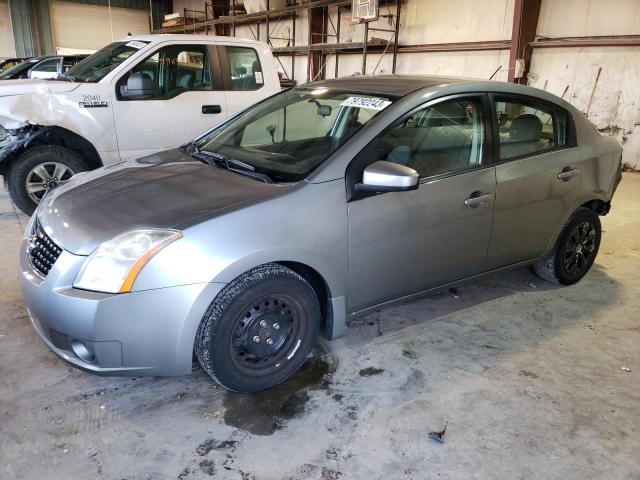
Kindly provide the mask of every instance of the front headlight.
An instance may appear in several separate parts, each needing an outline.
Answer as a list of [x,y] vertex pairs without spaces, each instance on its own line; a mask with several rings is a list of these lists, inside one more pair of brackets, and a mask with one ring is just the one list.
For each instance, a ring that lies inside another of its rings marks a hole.
[[101,244],[88,258],[76,278],[73,286],[77,288],[108,293],[125,293],[130,291],[140,271],[147,262],[164,247],[182,236],[180,232],[172,230],[148,229],[140,229],[127,232]]

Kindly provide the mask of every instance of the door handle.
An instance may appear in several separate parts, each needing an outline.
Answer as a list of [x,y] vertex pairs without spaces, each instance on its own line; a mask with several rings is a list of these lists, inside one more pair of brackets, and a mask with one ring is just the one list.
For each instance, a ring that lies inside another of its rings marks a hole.
[[579,169],[574,169],[570,167],[566,167],[558,174],[557,178],[562,181],[566,182],[567,181],[579,173]]
[[464,205],[474,208],[477,208],[482,206],[494,196],[490,193],[485,194],[479,191],[477,191],[472,193],[470,197],[464,200]]
[[219,105],[203,105],[202,108],[202,113],[205,114],[218,114],[222,112],[221,106]]

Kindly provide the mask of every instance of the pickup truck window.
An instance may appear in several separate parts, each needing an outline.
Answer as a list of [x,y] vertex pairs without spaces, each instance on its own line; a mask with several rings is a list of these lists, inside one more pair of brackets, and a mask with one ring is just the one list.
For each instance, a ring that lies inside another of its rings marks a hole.
[[58,72],[58,68],[60,61],[60,57],[50,58],[39,63],[33,67],[34,71],[45,72]]
[[264,85],[263,74],[262,69],[257,52],[253,48],[243,47],[235,47],[227,46],[226,48],[230,69],[233,91],[241,91],[256,90],[260,88]]
[[99,50],[68,70],[68,76],[74,81],[86,83],[91,83],[98,82],[124,61],[140,49],[140,45],[150,43],[141,41],[130,42],[114,42]]
[[155,88],[155,94],[145,96],[145,100],[169,99],[187,91],[200,90],[211,90],[213,85],[207,45],[171,45],[160,49],[135,66],[132,70],[119,81],[119,86],[125,85],[129,75],[136,74],[141,75],[152,81]]

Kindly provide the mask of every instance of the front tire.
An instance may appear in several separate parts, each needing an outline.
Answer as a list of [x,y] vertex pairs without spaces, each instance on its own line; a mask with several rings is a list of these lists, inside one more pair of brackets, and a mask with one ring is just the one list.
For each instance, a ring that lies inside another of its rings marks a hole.
[[48,191],[65,183],[75,174],[88,170],[87,164],[79,154],[67,148],[51,145],[46,145],[30,148],[18,156],[14,161],[8,173],[7,184],[10,196],[16,206],[23,212],[28,215],[32,214],[40,201]]
[[251,393],[272,387],[284,381],[298,370],[317,341],[321,317],[318,299],[311,285],[302,277],[290,269],[278,264],[265,264],[247,272],[228,284],[218,295],[206,312],[197,332],[194,350],[203,369],[215,380],[229,390],[244,393]]
[[570,285],[576,283],[583,278],[590,269],[598,253],[601,237],[601,225],[599,217],[593,210],[586,208],[580,208],[566,224],[559,237],[554,248],[547,257],[533,265],[535,273],[541,278],[550,282],[563,285]]

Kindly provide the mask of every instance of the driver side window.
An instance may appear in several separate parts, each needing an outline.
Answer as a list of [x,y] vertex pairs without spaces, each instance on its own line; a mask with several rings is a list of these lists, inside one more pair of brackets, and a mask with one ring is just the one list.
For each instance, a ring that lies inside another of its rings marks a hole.
[[420,109],[399,121],[395,126],[378,140],[377,149],[377,159],[405,165],[417,171],[421,178],[464,171],[477,167],[482,163],[482,154],[484,142],[484,125],[481,98],[454,99]]
[[153,86],[153,93],[148,92],[142,99],[169,99],[187,91],[202,90],[213,90],[210,64],[207,47],[203,45],[171,45],[161,49],[135,66],[120,82],[119,86],[121,94],[126,91],[128,78],[136,78],[145,84]]

